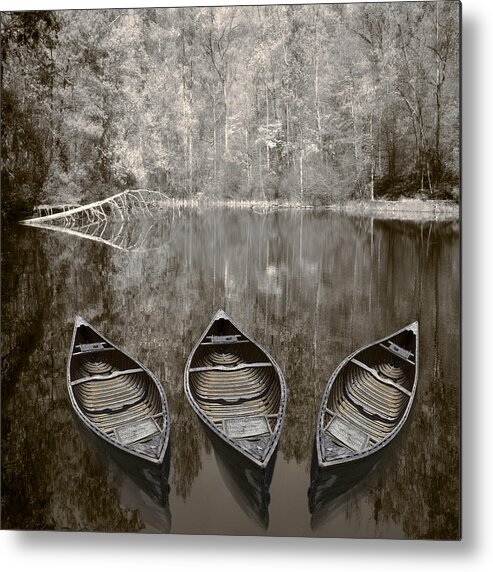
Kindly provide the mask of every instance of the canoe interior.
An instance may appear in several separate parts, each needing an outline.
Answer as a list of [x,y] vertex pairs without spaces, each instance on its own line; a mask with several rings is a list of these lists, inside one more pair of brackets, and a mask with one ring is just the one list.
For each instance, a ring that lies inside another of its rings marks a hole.
[[368,450],[376,449],[394,433],[408,411],[412,400],[416,374],[415,358],[416,354],[416,333],[410,329],[405,330],[386,340],[363,349],[345,363],[333,381],[325,401],[321,415],[320,452],[324,463],[361,454]]
[[131,451],[153,458],[159,457],[165,427],[163,401],[154,381],[141,365],[113,346],[88,326],[80,325],[77,330],[69,371],[70,377],[69,381],[74,399],[86,420],[113,441]]
[[193,354],[188,371],[190,391],[198,407],[218,431],[233,441],[257,460],[262,461],[268,453],[279,417],[281,401],[281,380],[276,368],[265,352],[247,338],[226,318],[220,318],[213,322]]

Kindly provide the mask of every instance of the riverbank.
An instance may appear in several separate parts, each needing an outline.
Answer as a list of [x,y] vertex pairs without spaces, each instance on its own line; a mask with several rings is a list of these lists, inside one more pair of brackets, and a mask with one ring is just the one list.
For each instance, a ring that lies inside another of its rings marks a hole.
[[[403,199],[395,201],[385,200],[371,200],[349,201],[325,205],[312,205],[297,201],[238,200],[228,199],[218,199],[201,196],[189,198],[172,198],[162,194],[159,200],[153,200],[144,207],[149,210],[193,208],[199,209],[206,208],[218,208],[246,209],[263,214],[279,210],[330,210],[357,216],[362,216],[385,220],[431,221],[438,220],[459,220],[460,212],[459,204],[453,201],[413,199]],[[126,193],[141,193],[145,191],[139,190],[137,191],[127,191],[101,201],[78,207],[73,212],[80,211],[110,202],[114,198]],[[24,224],[42,223],[48,219],[63,217],[65,213],[61,212],[47,217],[39,217],[26,219],[19,221]],[[67,211],[69,215],[73,211]]]
[[394,220],[415,220],[419,221],[448,220],[459,220],[460,214],[460,209],[459,204],[453,201],[437,200],[407,199],[403,199],[396,201],[381,200],[367,201],[351,201],[328,207],[335,210],[355,215],[368,216],[379,219]]
[[350,201],[323,206],[311,205],[297,201],[272,201],[250,200],[212,199],[202,197],[187,199],[169,199],[159,204],[164,207],[193,207],[197,208],[218,207],[248,209],[263,213],[280,209],[329,210],[355,215],[368,216],[379,219],[396,220],[458,220],[460,215],[459,204],[453,201],[413,199],[402,199],[397,201],[381,200],[371,200]]

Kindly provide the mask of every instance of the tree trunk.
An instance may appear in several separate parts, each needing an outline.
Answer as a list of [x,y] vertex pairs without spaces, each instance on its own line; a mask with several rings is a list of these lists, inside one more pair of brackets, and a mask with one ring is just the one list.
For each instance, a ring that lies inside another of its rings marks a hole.
[[228,154],[228,114],[227,97],[226,82],[222,80],[222,88],[224,104],[224,155],[227,156]]
[[[268,89],[266,85],[265,95],[266,101],[266,132],[268,135],[269,131],[269,108]],[[266,163],[267,173],[269,173],[270,169],[270,160],[269,149],[269,145],[266,141]]]

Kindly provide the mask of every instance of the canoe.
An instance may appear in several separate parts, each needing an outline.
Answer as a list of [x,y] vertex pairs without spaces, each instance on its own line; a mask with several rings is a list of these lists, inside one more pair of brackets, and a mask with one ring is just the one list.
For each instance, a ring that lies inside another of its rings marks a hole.
[[218,310],[189,355],[184,372],[184,386],[186,395],[193,409],[205,425],[224,441],[257,466],[266,467],[277,446],[284,420],[287,392],[284,377],[279,367],[267,351],[245,334],[223,310]]
[[407,419],[415,396],[418,374],[418,322],[414,322],[391,335],[359,349],[342,361],[333,373],[326,386],[318,418],[316,434],[316,448],[319,467],[323,468],[362,459],[377,452],[387,445],[398,433]]
[[67,369],[68,392],[73,408],[84,424],[99,437],[119,449],[145,460],[158,464],[163,462],[169,439],[169,416],[167,402],[163,388],[155,376],[145,367],[109,341],[99,332],[78,315],[75,322]]

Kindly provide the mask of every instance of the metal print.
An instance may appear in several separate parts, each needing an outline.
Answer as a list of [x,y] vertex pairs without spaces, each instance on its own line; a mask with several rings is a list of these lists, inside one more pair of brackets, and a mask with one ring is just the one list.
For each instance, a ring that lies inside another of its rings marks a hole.
[[2,529],[457,540],[460,536],[460,2],[409,2],[1,12],[2,66],[2,243]]

